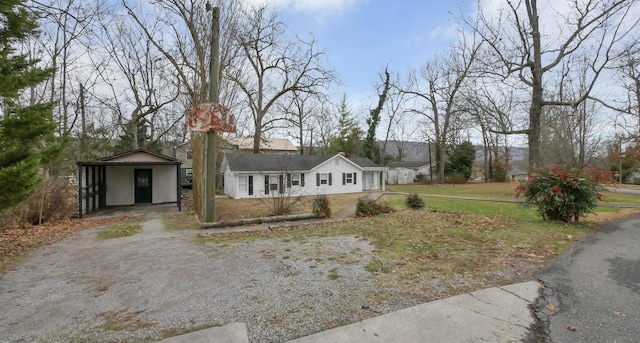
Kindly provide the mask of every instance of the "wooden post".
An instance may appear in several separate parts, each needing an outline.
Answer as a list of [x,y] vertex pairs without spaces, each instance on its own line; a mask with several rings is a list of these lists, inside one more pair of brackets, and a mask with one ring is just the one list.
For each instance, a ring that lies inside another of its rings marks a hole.
[[[216,192],[216,178],[217,136],[217,132],[207,132],[206,141],[207,141],[206,148],[205,181],[205,199],[204,203],[205,213],[205,222],[216,222],[215,198]],[[209,89],[209,101],[212,103],[219,103],[219,98],[218,78],[219,72],[219,38],[220,16],[220,11],[219,7],[214,7],[212,11],[212,27],[210,43]]]

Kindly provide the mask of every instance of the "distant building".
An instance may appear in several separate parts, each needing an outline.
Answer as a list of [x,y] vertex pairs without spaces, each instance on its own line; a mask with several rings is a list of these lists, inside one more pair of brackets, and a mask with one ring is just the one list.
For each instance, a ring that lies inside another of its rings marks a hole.
[[387,184],[410,184],[415,181],[417,175],[421,174],[428,177],[432,174],[429,167],[429,161],[401,161],[397,162],[390,162],[387,166]]
[[513,182],[527,181],[529,176],[528,172],[520,169],[519,169],[514,168],[507,172],[508,180],[508,181]]
[[[299,152],[298,148],[288,139],[279,139],[263,138],[260,142],[260,152],[266,154],[298,154]],[[224,151],[236,151],[242,153],[253,153],[253,147],[254,141],[252,137],[230,137],[223,140],[221,149]]]
[[[187,142],[172,144],[168,143],[163,147],[163,151],[167,156],[171,156],[182,162],[181,171],[181,186],[184,188],[192,188],[193,170],[192,164],[193,160],[192,148],[189,140]],[[260,147],[261,153],[268,154],[297,154],[298,150],[291,141],[284,139],[262,139]],[[252,153],[253,149],[253,138],[230,137],[222,140],[220,150],[223,152],[229,152]]]

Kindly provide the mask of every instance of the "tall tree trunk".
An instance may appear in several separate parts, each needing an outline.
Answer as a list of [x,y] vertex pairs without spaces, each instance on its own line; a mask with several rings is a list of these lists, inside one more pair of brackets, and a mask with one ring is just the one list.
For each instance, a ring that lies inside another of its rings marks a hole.
[[529,11],[530,9],[529,17],[531,23],[533,46],[532,85],[532,101],[530,111],[528,139],[529,147],[529,169],[537,169],[541,167],[540,144],[540,131],[543,100],[542,68],[541,41],[539,26],[539,19],[537,11],[537,1],[530,1]]

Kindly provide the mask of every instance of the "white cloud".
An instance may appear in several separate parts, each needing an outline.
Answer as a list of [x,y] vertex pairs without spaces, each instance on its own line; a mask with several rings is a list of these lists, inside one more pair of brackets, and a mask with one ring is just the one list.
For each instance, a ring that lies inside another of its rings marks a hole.
[[309,13],[310,14],[328,14],[332,12],[341,13],[362,3],[368,2],[368,0],[244,0],[249,4],[262,4],[267,3],[279,9],[296,11]]

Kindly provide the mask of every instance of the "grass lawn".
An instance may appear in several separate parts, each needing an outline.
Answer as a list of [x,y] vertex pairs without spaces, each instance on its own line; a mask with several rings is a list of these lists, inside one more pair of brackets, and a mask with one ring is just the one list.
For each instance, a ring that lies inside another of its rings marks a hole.
[[[534,278],[534,273],[576,241],[589,234],[601,223],[628,215],[640,213],[640,209],[599,208],[596,214],[589,215],[577,223],[550,222],[540,219],[533,208],[523,209],[516,203],[491,202],[428,197],[422,197],[427,207],[419,211],[404,209],[405,195],[384,195],[381,200],[396,208],[396,212],[379,216],[296,228],[277,229],[266,232],[227,234],[208,238],[203,241],[225,245],[246,240],[273,239],[292,240],[304,242],[309,236],[353,236],[369,241],[374,247],[374,257],[367,267],[369,271],[381,276],[381,286],[405,285],[409,293],[420,295],[425,301],[436,298],[432,285],[434,279],[439,280],[439,296],[457,294],[480,288],[502,285]],[[516,183],[506,184],[481,184],[446,186],[389,186],[389,190],[413,193],[512,199]],[[631,201],[636,199],[616,194],[616,201]],[[461,277],[466,281],[461,284],[455,284]],[[441,287],[448,288],[443,294]]]
[[[445,185],[421,185],[417,184],[405,185],[388,185],[387,190],[393,192],[416,193],[430,195],[439,195],[486,198],[516,200],[515,193],[515,189],[520,184],[514,181],[509,183],[473,183],[458,185],[447,184]],[[607,191],[606,190],[601,192],[603,196],[602,204],[628,204],[640,206],[640,195],[629,194]]]

